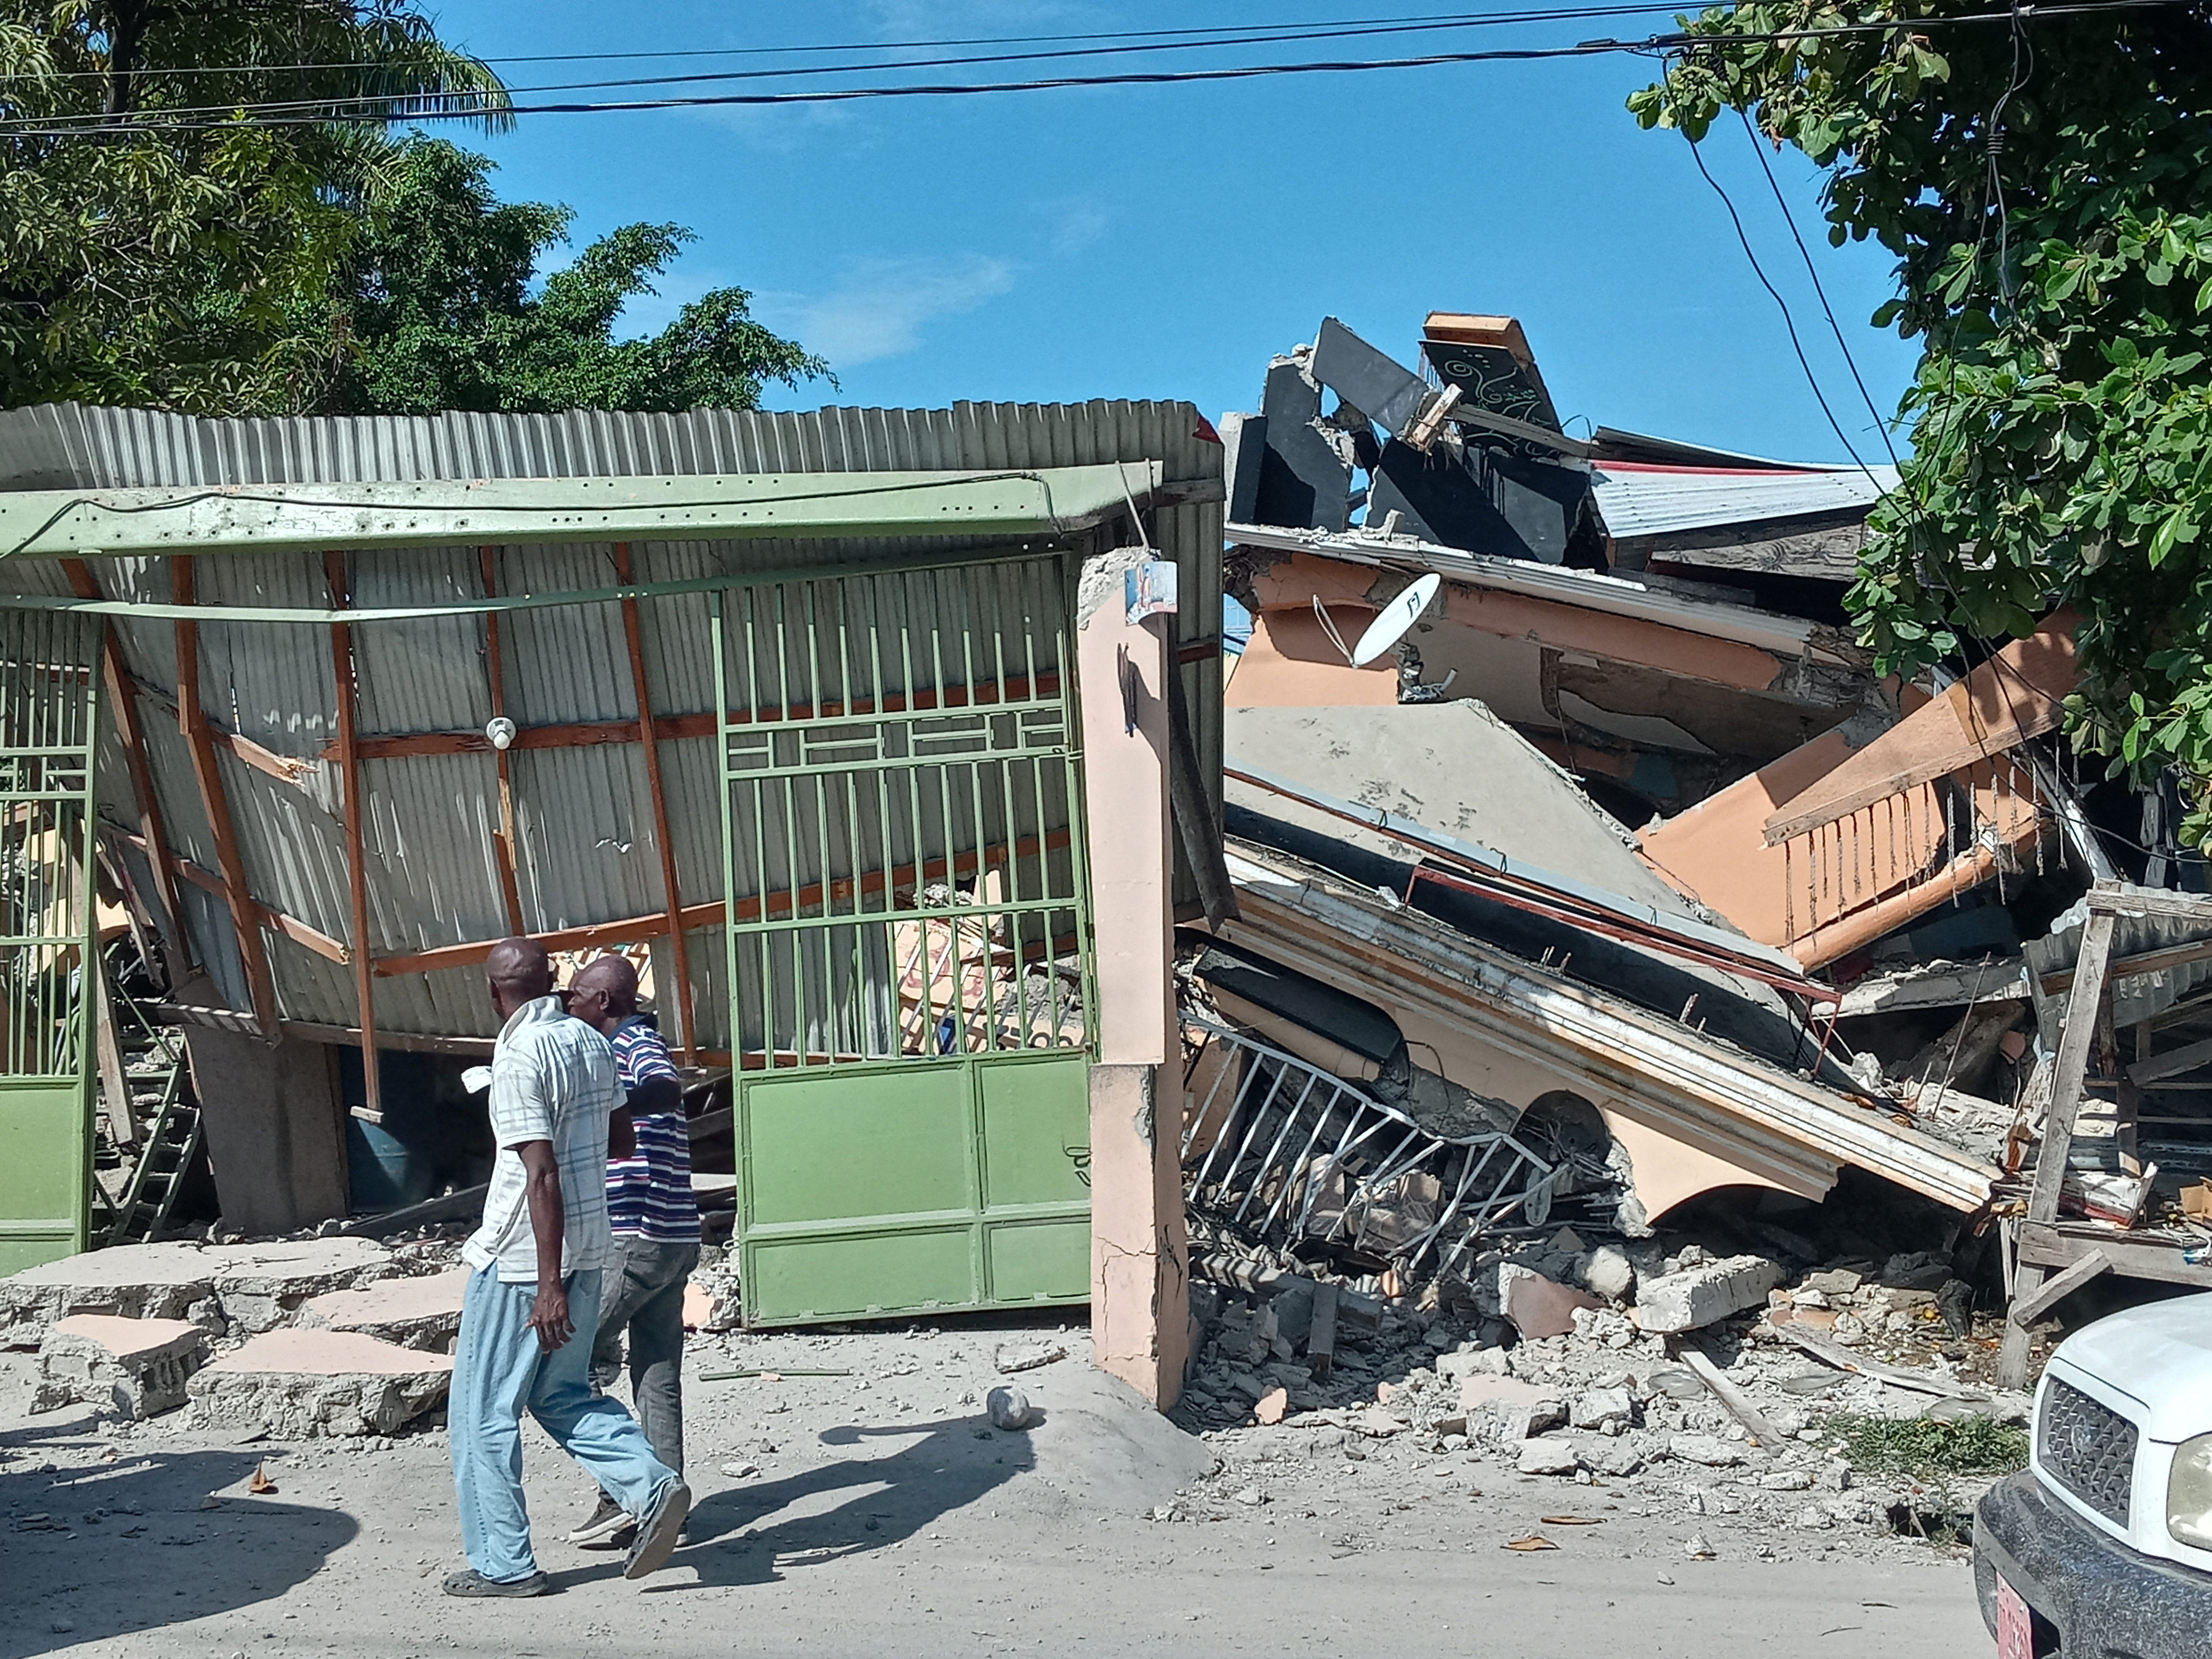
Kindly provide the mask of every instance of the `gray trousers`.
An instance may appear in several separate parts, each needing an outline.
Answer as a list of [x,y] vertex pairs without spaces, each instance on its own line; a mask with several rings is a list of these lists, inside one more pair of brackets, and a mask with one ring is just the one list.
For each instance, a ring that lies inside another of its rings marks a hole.
[[635,1414],[658,1461],[681,1474],[684,1466],[682,1389],[683,1309],[685,1283],[700,1258],[700,1245],[617,1237],[617,1259],[604,1274],[600,1316],[591,1357],[590,1382],[594,1393],[605,1393],[623,1370],[624,1334],[628,1336],[628,1361]]

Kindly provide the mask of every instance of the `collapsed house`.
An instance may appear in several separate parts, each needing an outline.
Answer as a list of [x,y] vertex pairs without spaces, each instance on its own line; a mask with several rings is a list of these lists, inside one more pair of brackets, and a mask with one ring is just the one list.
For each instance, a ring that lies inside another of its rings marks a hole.
[[[1249,637],[1225,688],[1225,825],[1242,917],[1191,959],[1188,1179],[1197,1209],[1283,1246],[1285,1213],[1310,1250],[1432,1274],[1461,1267],[1468,1228],[1533,1236],[1571,1194],[1575,1223],[1637,1233],[1699,1194],[1739,1187],[1819,1200],[1852,1167],[1954,1210],[1970,1237],[2001,1220],[2011,1285],[2017,1212],[2062,1054],[2063,999],[2100,884],[2203,877],[2170,837],[2171,803],[2083,787],[2057,732],[2074,679],[2072,617],[2063,612],[1952,678],[1882,680],[1844,628],[1841,599],[1886,471],[1792,465],[1599,427],[1587,441],[1567,434],[1519,325],[1508,318],[1431,313],[1410,371],[1335,321],[1267,369],[1261,410],[1221,422],[1230,453],[1228,589],[1249,611]],[[2127,1227],[2153,1206],[2154,1170],[2137,1150],[2140,1091],[2212,1060],[2188,1029],[2195,934],[2137,940],[2124,986],[2142,985],[2134,1073],[2103,1043],[2116,1128],[2064,1182],[2075,1214]],[[1301,1066],[1428,1134],[1418,1166],[1340,1104],[1319,1122]],[[2212,1153],[2212,1117],[2160,1115],[2167,1137]],[[2169,1059],[2152,1055],[2154,1018],[2184,1039]],[[2168,1267],[2212,1233],[2156,1247]],[[2192,925],[2154,905],[2169,936]]]

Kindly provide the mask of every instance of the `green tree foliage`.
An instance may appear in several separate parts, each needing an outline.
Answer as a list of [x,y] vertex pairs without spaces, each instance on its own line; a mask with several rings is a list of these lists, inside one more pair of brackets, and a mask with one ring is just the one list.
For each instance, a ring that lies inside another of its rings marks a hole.
[[673,324],[650,338],[617,339],[613,332],[625,303],[650,287],[692,234],[676,224],[629,224],[592,243],[534,294],[531,287],[540,255],[564,240],[572,216],[568,208],[496,199],[486,159],[442,142],[416,137],[398,149],[387,184],[341,282],[347,347],[322,407],[334,411],[403,413],[441,410],[544,411],[572,408],[672,410],[701,406],[754,408],[766,382],[830,377],[823,362],[751,319],[745,290],[720,288],[684,307]]
[[[301,330],[299,319],[326,304],[391,149],[374,121],[459,109],[488,129],[505,121],[506,95],[489,68],[441,45],[426,18],[395,0],[0,0],[0,399],[12,404],[67,398],[229,413],[290,408],[329,376],[331,330]],[[250,126],[228,118],[251,105],[264,118]]]
[[2212,16],[2203,0],[2151,9],[1917,29],[1929,19],[1990,9],[1979,0],[1837,5],[1819,0],[1765,0],[1703,13],[1689,33],[1729,38],[1879,22],[1899,27],[1779,40],[1719,40],[1690,47],[1629,105],[1644,126],[1680,126],[1694,142],[1727,110],[1747,113],[1766,141],[1795,144],[1829,173],[1824,201],[1832,242],[1872,236],[1897,256],[1899,295],[1875,319],[1924,343],[1905,411],[1915,423],[1902,487],[1877,511],[1850,605],[1885,666],[1909,670],[1957,651],[1960,635],[2019,635],[2054,605],[2078,609],[2084,688],[2068,707],[2075,744],[2142,773],[2172,763],[2196,784],[2195,840],[2212,834]]

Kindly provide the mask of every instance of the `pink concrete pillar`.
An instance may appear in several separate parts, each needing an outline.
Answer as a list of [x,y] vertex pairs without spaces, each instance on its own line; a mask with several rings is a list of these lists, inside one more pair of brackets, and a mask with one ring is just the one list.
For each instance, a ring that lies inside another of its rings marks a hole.
[[1179,1055],[1173,982],[1172,829],[1169,800],[1168,618],[1156,617],[1133,626],[1126,620],[1121,570],[1146,556],[1127,549],[1090,562],[1083,583],[1076,655],[1082,720],[1099,1056],[1090,1077],[1093,1332],[1096,1362],[1166,1411],[1178,1399],[1188,1346],[1188,1239],[1181,1179]]

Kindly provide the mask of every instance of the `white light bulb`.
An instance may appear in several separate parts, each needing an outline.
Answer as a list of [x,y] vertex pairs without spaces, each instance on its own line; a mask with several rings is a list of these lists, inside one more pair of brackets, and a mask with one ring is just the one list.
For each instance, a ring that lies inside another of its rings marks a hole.
[[514,722],[504,715],[493,718],[485,729],[486,737],[495,750],[503,751],[509,748],[514,739],[517,731]]

